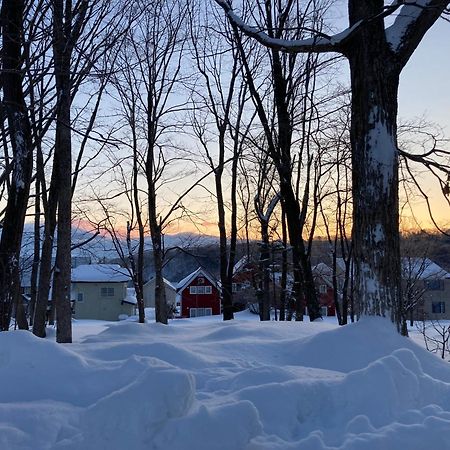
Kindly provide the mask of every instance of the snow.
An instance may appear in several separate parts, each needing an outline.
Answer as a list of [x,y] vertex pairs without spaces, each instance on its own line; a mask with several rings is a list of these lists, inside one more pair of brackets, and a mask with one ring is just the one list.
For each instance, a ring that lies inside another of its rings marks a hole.
[[409,339],[399,336],[387,319],[365,318],[356,324],[340,327],[331,322],[257,322],[254,315],[243,311],[234,321],[224,322],[212,317],[171,321],[169,326],[152,323],[83,321],[74,322],[74,344],[56,344],[50,339],[39,339],[24,331],[0,333],[0,383],[4,388],[0,390],[0,449],[82,449],[261,450],[265,449],[348,450],[449,449],[448,434],[450,430],[450,366]]
[[73,269],[72,270],[72,282],[127,282],[131,279],[128,271],[117,264],[86,264],[84,265],[80,265]]
[[417,278],[422,280],[433,279],[450,279],[450,274],[442,268],[437,264],[428,258],[421,258],[417,257],[411,258],[404,257],[402,260],[402,270],[406,278],[411,277]]
[[393,24],[387,28],[385,32],[387,41],[394,52],[400,52],[404,39],[407,35],[413,25],[414,26],[418,18],[423,12],[424,9],[431,4],[433,0],[415,0],[414,2],[410,2],[402,7]]
[[271,37],[259,29],[244,22],[234,11],[231,4],[228,0],[215,0],[218,5],[224,10],[231,23],[235,25],[247,35],[254,38],[265,46],[287,51],[298,52],[308,52],[313,51],[317,52],[342,51],[342,45],[363,24],[363,21],[358,21],[353,25],[334,35],[327,36],[322,33],[312,37],[298,40],[292,39],[280,39]]
[[177,291],[181,291],[182,290],[193,280],[198,276],[200,275],[207,279],[214,286],[216,286],[216,282],[201,268],[199,267],[193,272],[188,275],[187,276],[177,283],[175,287]]
[[[393,176],[394,164],[398,150],[391,130],[389,130],[385,121],[386,114],[376,106],[371,109],[368,120],[371,128],[367,134],[367,138],[366,147],[370,149],[371,163],[375,165],[382,178],[382,185],[385,191],[389,189],[391,180]],[[375,188],[374,193],[378,191]],[[383,230],[378,231],[383,233]]]

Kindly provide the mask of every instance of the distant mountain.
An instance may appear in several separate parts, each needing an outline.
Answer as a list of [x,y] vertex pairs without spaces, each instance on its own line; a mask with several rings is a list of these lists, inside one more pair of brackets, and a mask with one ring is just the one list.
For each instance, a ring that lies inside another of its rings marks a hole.
[[[90,258],[93,263],[114,260],[120,257],[115,245],[110,235],[100,234],[96,235],[95,231],[87,231],[80,228],[73,227],[72,232],[72,244],[75,248],[72,252],[72,258]],[[188,247],[192,247],[214,245],[218,242],[217,238],[213,236],[199,235],[191,233],[179,233],[177,234],[164,236],[164,245],[166,249],[177,247],[183,249]],[[22,257],[25,259],[31,259],[34,251],[34,229],[33,224],[27,223],[24,228],[24,232],[22,242]],[[150,251],[152,248],[151,238],[149,236],[145,238],[145,251]],[[126,252],[126,243],[125,238],[120,241],[120,245]],[[133,239],[132,243],[135,248],[138,243],[137,239]],[[41,227],[41,240],[43,237],[43,230]]]

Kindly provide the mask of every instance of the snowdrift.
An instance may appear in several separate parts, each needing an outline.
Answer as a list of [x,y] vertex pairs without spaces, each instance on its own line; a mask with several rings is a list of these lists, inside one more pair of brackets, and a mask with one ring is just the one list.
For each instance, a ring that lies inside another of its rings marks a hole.
[[399,336],[384,319],[367,319],[355,324],[340,328],[324,323],[264,323],[242,320],[226,323],[202,321],[176,321],[170,327],[153,324],[141,325],[127,322],[110,325],[102,332],[73,345],[59,345],[20,331],[0,334],[0,449],[99,449],[218,450],[297,449],[301,450],[344,449],[352,450],[449,449],[450,415],[450,366],[407,339]]

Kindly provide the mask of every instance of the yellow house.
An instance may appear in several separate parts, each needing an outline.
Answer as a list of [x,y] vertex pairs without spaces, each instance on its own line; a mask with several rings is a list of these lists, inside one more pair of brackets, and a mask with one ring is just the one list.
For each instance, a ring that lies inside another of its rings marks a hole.
[[74,317],[77,319],[89,319],[113,321],[118,320],[121,315],[134,315],[134,304],[127,296],[127,284],[130,279],[128,271],[116,264],[89,264],[87,265],[80,265],[72,270],[72,283],[71,296],[74,307]]

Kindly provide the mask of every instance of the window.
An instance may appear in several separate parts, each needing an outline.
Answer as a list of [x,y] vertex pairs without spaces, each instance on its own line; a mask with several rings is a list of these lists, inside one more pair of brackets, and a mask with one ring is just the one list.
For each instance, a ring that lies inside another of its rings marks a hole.
[[428,290],[443,290],[444,288],[443,280],[435,279],[431,280],[426,280],[424,284],[425,284],[425,289]]
[[190,291],[189,289],[190,294],[195,294],[199,295],[206,294],[211,294],[212,292],[212,286],[190,286]]
[[212,315],[212,308],[190,308],[190,317],[199,317],[208,316]]
[[82,302],[84,301],[83,294],[82,292],[78,292],[77,295],[77,302]]
[[114,295],[114,288],[112,287],[102,287],[101,290],[101,297],[113,297]]
[[445,312],[445,302],[432,302],[432,313],[435,314],[444,314]]
[[319,293],[322,294],[326,294],[327,292],[327,286],[325,284],[321,284],[319,287]]

